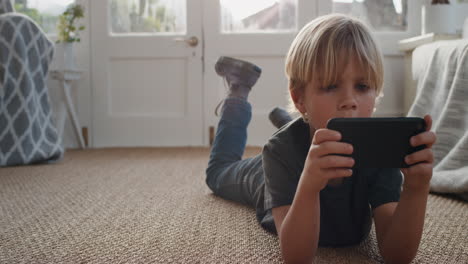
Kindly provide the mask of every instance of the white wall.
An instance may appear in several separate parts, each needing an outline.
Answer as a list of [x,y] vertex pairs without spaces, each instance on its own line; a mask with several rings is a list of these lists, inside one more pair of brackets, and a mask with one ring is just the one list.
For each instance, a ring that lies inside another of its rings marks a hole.
[[375,112],[375,116],[404,116],[404,59],[403,55],[400,56],[394,55],[390,56],[384,56],[384,88],[383,90],[384,96],[381,101],[377,107],[377,111]]
[[[81,127],[88,127],[88,133],[91,137],[92,127],[92,89],[91,85],[92,71],[92,65],[90,65],[90,51],[91,47],[90,32],[90,12],[89,8],[91,0],[77,0],[77,2],[82,4],[85,8],[85,16],[84,23],[86,30],[81,33],[82,41],[76,44],[76,56],[78,68],[84,69],[83,78],[73,85],[73,96]],[[376,116],[403,116],[404,74],[404,66],[403,53],[400,54],[392,52],[391,55],[384,56],[384,66],[385,70],[384,87],[384,97],[377,109]],[[69,119],[67,118],[64,131],[64,143],[66,148],[75,148],[78,146],[76,138]],[[60,111],[60,91],[57,81],[49,81],[49,87],[54,110]],[[92,147],[92,138],[90,138],[90,143]]]

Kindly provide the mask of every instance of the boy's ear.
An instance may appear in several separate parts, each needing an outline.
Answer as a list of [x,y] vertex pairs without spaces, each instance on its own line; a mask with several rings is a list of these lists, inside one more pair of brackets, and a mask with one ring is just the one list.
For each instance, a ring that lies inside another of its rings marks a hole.
[[301,114],[305,113],[306,111],[306,109],[304,103],[304,98],[303,93],[304,93],[303,89],[290,89],[290,95],[293,101],[295,106]]

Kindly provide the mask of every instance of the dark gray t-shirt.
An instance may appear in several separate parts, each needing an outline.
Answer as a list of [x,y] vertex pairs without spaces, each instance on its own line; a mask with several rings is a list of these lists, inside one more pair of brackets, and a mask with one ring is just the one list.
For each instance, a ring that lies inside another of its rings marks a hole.
[[[399,201],[402,181],[400,169],[388,168],[384,169],[353,169],[353,176],[345,178],[339,186],[326,186],[320,193],[320,227],[319,246],[347,246],[359,243],[368,235],[372,224],[371,211],[381,205],[386,203]],[[262,226],[272,232],[277,233],[271,212],[272,208],[292,204],[299,181],[310,146],[310,134],[308,125],[299,118],[285,126],[275,133],[264,147],[262,155],[262,160],[265,180],[264,195],[263,214],[257,210],[257,216]]]

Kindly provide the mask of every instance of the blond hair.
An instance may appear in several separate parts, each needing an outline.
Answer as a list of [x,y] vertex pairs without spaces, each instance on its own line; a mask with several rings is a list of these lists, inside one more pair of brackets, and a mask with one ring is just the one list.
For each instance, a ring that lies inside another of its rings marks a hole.
[[[322,88],[337,82],[338,74],[343,71],[342,58],[351,58],[353,54],[358,59],[358,63],[362,65],[368,74],[368,80],[370,87],[375,88],[378,97],[382,97],[383,77],[383,69],[381,53],[367,26],[357,19],[345,15],[337,14],[332,14],[319,17],[313,20],[303,27],[297,35],[291,45],[286,58],[285,69],[289,84],[289,90],[303,90],[313,78],[318,80]],[[298,112],[290,96],[290,112]]]

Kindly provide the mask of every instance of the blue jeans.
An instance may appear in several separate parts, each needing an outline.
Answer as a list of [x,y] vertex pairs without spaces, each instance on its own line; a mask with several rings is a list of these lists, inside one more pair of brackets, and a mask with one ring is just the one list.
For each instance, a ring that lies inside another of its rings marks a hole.
[[247,127],[251,119],[252,113],[251,105],[245,99],[233,97],[228,97],[224,103],[221,115],[206,171],[206,182],[209,187],[216,195],[226,199],[244,204],[255,208],[257,212],[257,218],[263,218],[264,198],[264,178],[261,155],[252,158],[242,159],[246,144],[247,138]]

